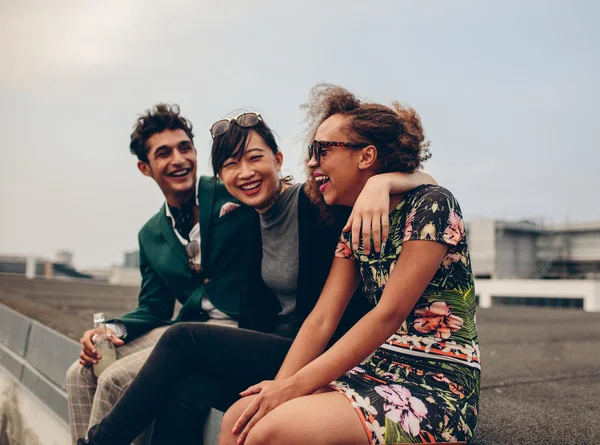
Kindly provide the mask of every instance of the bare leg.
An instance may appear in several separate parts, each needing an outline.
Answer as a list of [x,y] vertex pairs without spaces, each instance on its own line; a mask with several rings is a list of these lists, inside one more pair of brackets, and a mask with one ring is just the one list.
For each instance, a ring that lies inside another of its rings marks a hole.
[[243,398],[234,403],[226,412],[223,417],[221,425],[218,443],[220,445],[235,445],[237,441],[238,435],[234,435],[232,432],[234,426],[236,422],[246,408],[254,399],[257,395],[252,395]]
[[[255,425],[248,435],[245,445],[274,445],[278,444],[295,445],[351,445],[368,444],[368,437],[358,415],[346,397],[337,392],[325,392],[298,398],[285,403],[268,414]],[[231,442],[219,440],[219,445],[234,445],[235,441]],[[232,408],[237,410],[241,406],[236,403]],[[231,428],[230,428],[222,433],[231,433]],[[234,439],[238,437],[231,435]]]

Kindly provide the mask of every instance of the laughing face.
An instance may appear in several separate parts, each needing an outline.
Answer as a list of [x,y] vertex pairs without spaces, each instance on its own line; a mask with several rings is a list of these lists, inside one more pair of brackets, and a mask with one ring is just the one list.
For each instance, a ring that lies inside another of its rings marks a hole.
[[281,153],[274,154],[273,151],[259,134],[252,130],[248,134],[247,143],[242,155],[229,158],[224,162],[219,172],[219,176],[223,182],[230,194],[248,206],[259,208],[275,194],[279,186],[278,174],[281,168],[283,157]]
[[[375,173],[372,169],[373,161],[365,163],[365,154],[375,148],[371,146],[361,150],[333,146],[335,147],[321,147],[320,152],[320,159],[318,163],[314,155],[306,164],[311,172],[312,180],[317,187],[327,205],[334,205],[353,206],[368,178]],[[315,140],[325,142],[356,142],[351,140],[344,129],[348,118],[340,114],[336,114],[325,120],[319,127],[315,136]]]
[[156,181],[170,205],[177,207],[187,201],[194,193],[196,182],[196,151],[191,140],[182,129],[168,130],[152,135],[146,142],[148,162],[138,161],[138,167],[143,174],[152,178]]

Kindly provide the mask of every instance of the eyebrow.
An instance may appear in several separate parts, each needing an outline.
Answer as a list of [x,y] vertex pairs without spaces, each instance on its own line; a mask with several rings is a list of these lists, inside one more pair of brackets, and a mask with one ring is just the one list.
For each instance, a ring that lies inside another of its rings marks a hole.
[[[164,144],[158,147],[154,150],[153,155],[154,157],[160,151],[166,149],[171,149],[174,147],[169,145]],[[183,145],[194,145],[188,140],[182,140],[177,143],[173,146],[179,147]]]
[[256,148],[252,148],[245,150],[244,154],[250,153],[254,151],[263,152],[264,150],[265,149],[258,147],[254,147]]

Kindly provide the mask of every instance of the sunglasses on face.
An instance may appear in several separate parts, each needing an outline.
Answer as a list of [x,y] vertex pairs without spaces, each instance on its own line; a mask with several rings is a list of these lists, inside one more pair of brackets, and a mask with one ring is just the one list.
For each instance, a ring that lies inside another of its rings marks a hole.
[[185,249],[188,257],[189,266],[194,272],[198,273],[202,271],[201,263],[196,262],[196,258],[200,251],[200,243],[196,240],[192,240],[187,244]]
[[234,117],[217,120],[210,128],[210,131],[213,139],[226,133],[231,127],[232,122],[234,122],[239,126],[243,128],[250,128],[256,126],[263,119],[259,113],[251,112],[246,112]]
[[360,143],[340,142],[322,141],[314,140],[308,147],[308,158],[309,162],[314,156],[316,162],[319,163],[320,161],[322,149],[328,147],[334,147],[357,148],[364,148],[372,144],[369,143]]

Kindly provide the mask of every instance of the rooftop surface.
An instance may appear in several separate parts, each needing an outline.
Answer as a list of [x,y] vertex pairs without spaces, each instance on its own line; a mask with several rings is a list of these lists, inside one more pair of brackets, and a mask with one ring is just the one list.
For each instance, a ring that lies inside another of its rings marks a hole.
[[[479,427],[473,445],[525,444],[600,444],[600,313],[586,313],[579,309],[561,309],[495,306],[489,309],[479,309],[477,317],[483,364]],[[0,302],[76,340],[91,324],[93,311],[103,310],[111,317],[136,306],[137,289],[80,282],[30,280],[0,275]]]

